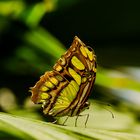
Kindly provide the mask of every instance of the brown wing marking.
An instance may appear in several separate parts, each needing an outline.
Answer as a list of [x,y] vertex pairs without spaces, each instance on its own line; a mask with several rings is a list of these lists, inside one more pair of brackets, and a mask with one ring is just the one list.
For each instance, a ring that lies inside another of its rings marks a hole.
[[[42,103],[43,105],[43,110],[44,114],[48,114],[50,109],[52,108],[54,103],[55,103],[55,101],[59,95],[59,94],[63,88],[67,86],[68,85],[68,81],[67,81],[60,75],[52,71],[48,72],[47,72],[42,76],[41,76],[39,81],[37,82],[35,86],[31,88],[31,92],[32,94],[31,98],[34,103]],[[53,83],[57,83],[52,81],[51,78],[56,78],[58,80],[58,84],[56,85]],[[49,89],[46,91],[42,91],[42,87],[46,87]],[[47,94],[45,95],[49,98],[46,98],[42,99],[42,94]],[[48,84],[49,82],[53,85]],[[52,89],[51,87],[52,85]]]

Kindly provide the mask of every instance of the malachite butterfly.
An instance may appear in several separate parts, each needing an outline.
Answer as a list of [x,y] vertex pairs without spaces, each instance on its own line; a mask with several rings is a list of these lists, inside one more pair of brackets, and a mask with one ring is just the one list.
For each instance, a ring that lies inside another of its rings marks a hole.
[[76,36],[75,36],[71,46],[70,47],[66,52],[56,63],[53,67],[53,71],[47,71],[44,75],[40,77],[40,79],[31,90],[32,95],[31,98],[33,102],[38,104],[41,103],[42,105],[44,114],[56,117],[68,116],[72,117],[73,116],[80,116],[80,113],[89,107],[88,99],[96,77],[96,66],[97,68],[96,60],[96,56],[93,49],[91,47],[87,46]]

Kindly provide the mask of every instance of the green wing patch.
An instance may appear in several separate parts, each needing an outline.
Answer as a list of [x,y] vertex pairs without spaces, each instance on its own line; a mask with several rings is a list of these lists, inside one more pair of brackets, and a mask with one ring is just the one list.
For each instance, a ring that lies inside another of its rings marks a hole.
[[56,101],[52,109],[51,108],[49,115],[50,113],[53,117],[54,116],[65,109],[69,107],[72,101],[75,99],[77,94],[79,90],[79,87],[77,83],[73,80],[72,80],[61,92]]

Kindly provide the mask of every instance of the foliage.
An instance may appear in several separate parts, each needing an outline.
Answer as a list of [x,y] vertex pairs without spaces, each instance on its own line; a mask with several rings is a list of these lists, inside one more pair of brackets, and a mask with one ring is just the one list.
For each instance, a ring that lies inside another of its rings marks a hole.
[[[90,113],[90,118],[88,122],[87,128],[84,128],[83,122],[84,120],[84,115],[83,117],[78,119],[79,123],[78,122],[78,127],[70,126],[63,126],[59,125],[36,120],[35,119],[31,119],[24,117],[20,117],[3,113],[0,114],[1,121],[0,126],[2,133],[6,132],[15,137],[19,138],[28,139],[45,139],[55,140],[58,139],[62,139],[66,140],[67,139],[71,140],[82,139],[88,139],[86,140],[94,139],[113,140],[122,139],[126,140],[133,139],[140,139],[139,130],[137,124],[131,116],[133,114],[128,114],[128,112],[125,116],[123,113],[113,112],[115,113],[115,117],[114,119],[109,116],[107,112],[106,112],[100,107],[95,104],[94,105],[90,106],[94,108],[94,114],[91,108],[89,112],[88,110],[86,113]],[[70,120],[67,124],[71,125],[75,118],[70,118]],[[7,132],[7,128],[11,131]],[[107,123],[110,122],[110,124]]]

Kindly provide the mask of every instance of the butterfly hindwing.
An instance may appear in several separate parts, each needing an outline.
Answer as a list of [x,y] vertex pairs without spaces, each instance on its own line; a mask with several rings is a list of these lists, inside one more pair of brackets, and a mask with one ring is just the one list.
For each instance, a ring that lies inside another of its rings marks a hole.
[[59,95],[62,89],[66,87],[68,85],[68,81],[67,81],[60,75],[52,71],[48,72],[46,72],[40,79],[32,89],[31,87],[32,96],[33,97],[31,97],[34,103],[42,103],[42,104],[44,111],[45,114],[48,114],[53,105],[55,101]]

